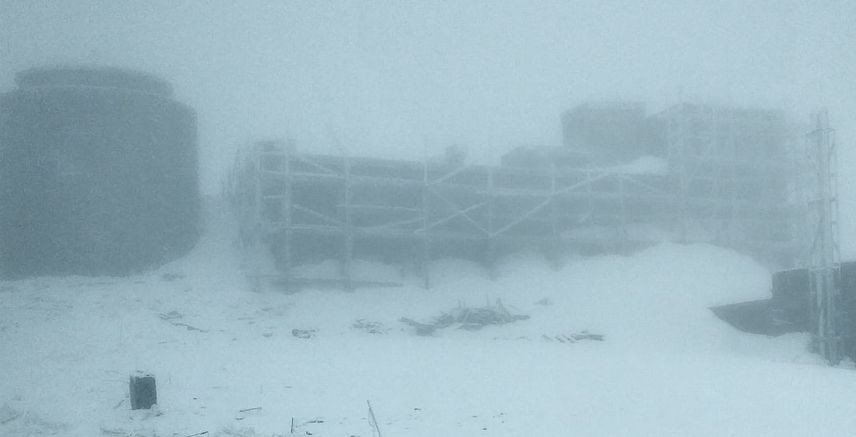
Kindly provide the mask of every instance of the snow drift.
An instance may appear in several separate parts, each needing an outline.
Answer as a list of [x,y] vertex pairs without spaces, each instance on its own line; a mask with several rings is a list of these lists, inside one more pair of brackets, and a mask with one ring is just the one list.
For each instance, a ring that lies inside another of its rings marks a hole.
[[[0,399],[0,435],[191,435],[207,431],[211,435],[272,436],[293,435],[372,435],[365,400],[371,401],[384,435],[406,436],[707,435],[794,435],[825,434],[852,429],[856,411],[849,399],[856,386],[850,369],[830,369],[805,351],[803,334],[769,338],[740,333],[714,317],[707,306],[763,298],[769,294],[769,272],[745,256],[711,246],[663,244],[632,255],[570,258],[557,271],[533,254],[505,260],[495,281],[476,265],[448,259],[433,265],[434,288],[423,290],[417,277],[395,277],[406,285],[400,288],[360,289],[353,293],[331,290],[308,290],[291,295],[271,290],[253,292],[244,277],[227,219],[212,220],[207,237],[191,255],[151,273],[129,278],[41,278],[0,285]],[[424,320],[462,304],[477,306],[500,299],[510,312],[530,318],[474,331],[447,328],[428,336],[417,336],[400,318]],[[136,369],[154,373],[158,379],[159,410],[128,411],[127,376]],[[585,330],[604,335],[605,341],[558,342],[556,336]],[[397,276],[387,266],[361,265],[362,275]],[[305,338],[292,335],[293,329],[313,332]]]

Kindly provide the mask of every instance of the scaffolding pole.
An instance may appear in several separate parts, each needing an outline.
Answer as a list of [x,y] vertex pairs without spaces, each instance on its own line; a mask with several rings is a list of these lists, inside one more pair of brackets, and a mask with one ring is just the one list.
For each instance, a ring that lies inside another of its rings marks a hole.
[[262,157],[260,153],[256,153],[253,157],[253,172],[252,179],[254,210],[252,215],[251,238],[251,254],[257,258],[253,260],[251,270],[251,279],[253,290],[258,292],[262,290],[263,286],[260,260],[258,258],[260,253],[265,250],[263,243],[264,238],[263,233],[263,178]]
[[495,209],[495,188],[494,171],[489,167],[487,181],[487,193],[488,197],[487,202],[487,254],[486,259],[491,279],[495,279],[498,275],[497,270],[497,260],[494,217]]
[[283,255],[281,270],[287,281],[291,277],[292,260],[293,256],[292,251],[292,198],[291,163],[291,153],[286,151],[283,164],[283,172],[285,173],[281,211],[283,218],[284,226],[282,238],[284,239],[282,247]]
[[429,289],[431,285],[430,280],[430,265],[431,257],[430,250],[429,227],[429,180],[428,163],[426,158],[423,162],[423,186],[421,190],[421,224],[423,232],[421,234],[422,251],[421,258],[421,267],[423,278],[423,285],[425,289]]
[[550,246],[550,259],[553,269],[558,270],[560,266],[560,254],[561,250],[559,241],[561,237],[559,230],[557,205],[556,202],[557,183],[556,179],[557,175],[557,170],[554,162],[551,166],[550,210],[551,239]]
[[806,136],[815,175],[815,193],[810,206],[813,218],[811,225],[813,233],[809,270],[810,276],[810,290],[813,306],[812,311],[814,326],[813,346],[825,358],[830,365],[837,365],[844,357],[844,347],[840,304],[840,254],[838,233],[837,158],[834,135],[834,130],[829,127],[828,114],[823,110],[814,115],[815,129]]
[[353,291],[353,281],[352,274],[353,254],[354,240],[352,220],[352,194],[351,165],[349,156],[346,153],[343,158],[344,162],[344,183],[343,188],[344,222],[343,220],[344,233],[343,237],[344,241],[344,250],[342,264],[342,273],[345,291]]

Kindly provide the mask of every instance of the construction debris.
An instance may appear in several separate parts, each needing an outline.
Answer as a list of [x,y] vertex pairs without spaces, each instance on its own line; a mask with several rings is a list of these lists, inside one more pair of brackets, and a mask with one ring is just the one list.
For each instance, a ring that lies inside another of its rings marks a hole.
[[370,334],[386,334],[389,330],[389,328],[385,328],[383,324],[379,322],[368,321],[364,319],[358,319],[352,324],[352,328],[364,331]]
[[380,428],[375,416],[374,412],[370,403],[371,402],[367,400],[368,409],[370,424],[373,430],[377,435],[377,437],[382,437]]
[[316,330],[314,329],[293,329],[291,334],[295,337],[303,339],[309,339],[315,336]]
[[205,333],[209,332],[207,330],[201,329],[191,325],[177,321],[184,317],[184,315],[174,310],[167,313],[163,313],[159,314],[159,318],[175,326],[183,327],[190,331],[195,331]]
[[542,335],[542,337],[547,341],[557,341],[561,343],[575,343],[579,341],[585,340],[600,341],[604,341],[604,335],[600,334],[594,334],[584,330],[577,333],[565,334],[560,334],[552,336]]
[[441,329],[456,325],[459,329],[474,330],[478,330],[488,325],[500,325],[517,321],[529,319],[529,315],[521,315],[511,314],[498,298],[495,304],[482,307],[466,307],[462,305],[454,309],[435,318],[433,322],[429,323],[422,323],[408,318],[402,317],[400,321],[413,327],[416,329],[416,334],[425,336],[433,334],[437,329]]

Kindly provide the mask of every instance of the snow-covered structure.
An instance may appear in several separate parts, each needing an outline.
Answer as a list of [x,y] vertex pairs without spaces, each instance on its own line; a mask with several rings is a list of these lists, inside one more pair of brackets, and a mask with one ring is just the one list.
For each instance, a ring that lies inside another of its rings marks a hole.
[[7,277],[72,274],[118,275],[157,265],[186,253],[195,243],[198,235],[199,193],[197,173],[197,137],[195,111],[173,99],[170,84],[154,76],[130,70],[94,67],[48,67],[23,71],[16,76],[17,88],[0,96],[0,188],[0,272]]
[[790,196],[803,156],[798,154],[798,136],[782,111],[763,109],[751,109],[681,103],[655,116],[663,121],[666,143],[666,157],[676,181],[675,192],[678,198],[681,236],[688,241],[706,241],[772,259],[781,265],[791,265],[801,249],[799,218],[805,205]]
[[[641,106],[584,105],[564,116],[565,147],[520,147],[506,154],[498,167],[437,160],[413,161],[300,153],[291,143],[261,142],[237,160],[230,194],[241,215],[244,242],[259,242],[270,248],[286,281],[299,280],[287,274],[297,264],[325,259],[341,259],[344,284],[350,284],[349,266],[355,258],[369,258],[410,265],[426,274],[431,260],[448,256],[475,259],[491,266],[501,255],[526,248],[541,251],[554,259],[567,250],[588,253],[625,251],[662,241],[705,242],[735,248],[777,265],[790,266],[799,250],[800,241],[788,192],[792,132],[782,112],[767,110],[750,110],[685,104],[648,117]],[[627,145],[636,137],[640,142]]]

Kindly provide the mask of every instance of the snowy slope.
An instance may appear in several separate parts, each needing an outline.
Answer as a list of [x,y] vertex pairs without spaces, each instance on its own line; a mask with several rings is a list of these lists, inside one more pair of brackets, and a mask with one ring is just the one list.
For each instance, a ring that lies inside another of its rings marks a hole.
[[[353,294],[334,290],[306,290],[292,295],[274,291],[253,292],[242,271],[227,215],[219,208],[202,243],[192,254],[159,270],[129,278],[41,278],[0,284],[0,435],[93,435],[188,436],[194,434],[260,436],[289,435],[293,418],[296,435],[371,436],[365,401],[371,400],[384,436],[620,436],[730,436],[847,434],[856,424],[856,379],[852,369],[828,368],[805,350],[805,335],[770,338],[739,333],[718,320],[705,308],[712,305],[767,297],[770,274],[747,257],[709,246],[661,245],[634,255],[571,259],[557,272],[533,255],[505,261],[501,277],[492,282],[479,267],[450,259],[433,265],[434,289],[421,290],[418,278],[398,277],[395,269],[364,264],[361,273],[405,282],[402,288],[361,289]],[[530,315],[530,319],[472,332],[449,327],[425,338],[397,320],[402,317],[424,321],[459,305],[481,306],[498,299],[512,312]],[[156,374],[161,411],[128,411],[127,376],[137,369]],[[556,336],[585,330],[606,335],[605,341],[558,342]],[[380,324],[376,335],[352,326],[359,319]],[[316,330],[314,337],[305,340],[292,335],[292,329]]]

